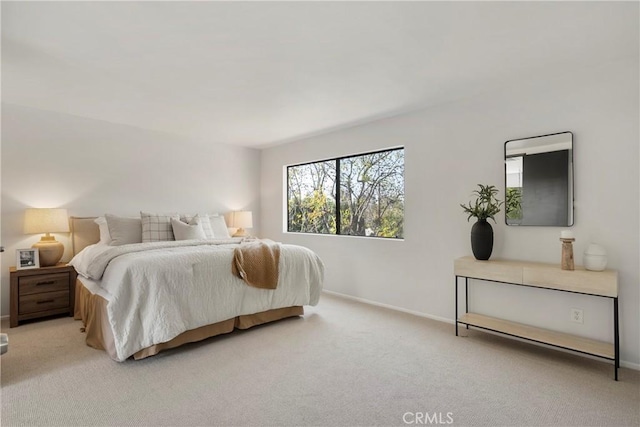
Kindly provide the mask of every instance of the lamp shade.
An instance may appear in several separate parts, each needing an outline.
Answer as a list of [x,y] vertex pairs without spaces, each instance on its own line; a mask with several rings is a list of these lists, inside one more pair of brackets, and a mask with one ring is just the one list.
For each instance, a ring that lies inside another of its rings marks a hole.
[[231,226],[237,228],[253,228],[252,219],[252,211],[237,211],[232,214],[232,222]]
[[24,225],[24,234],[54,233],[59,232],[69,232],[69,223],[67,210],[65,209],[39,208],[29,208],[25,210]]

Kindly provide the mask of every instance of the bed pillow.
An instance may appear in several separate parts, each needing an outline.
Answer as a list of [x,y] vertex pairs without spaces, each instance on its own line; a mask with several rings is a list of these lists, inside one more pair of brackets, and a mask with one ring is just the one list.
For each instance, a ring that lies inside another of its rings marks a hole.
[[215,237],[209,220],[209,216],[206,214],[182,214],[179,219],[183,222],[191,224],[193,219],[199,216],[201,225],[207,239],[212,239]]
[[201,222],[202,222],[197,214],[188,224],[174,218],[171,218],[171,224],[174,235],[176,240],[202,240],[206,238]]
[[219,238],[229,238],[231,237],[228,230],[225,220],[224,216],[216,214],[212,214],[214,215],[209,215],[209,219],[211,227],[213,232],[213,236],[218,239]]
[[171,219],[179,219],[179,214],[155,214],[140,211],[141,218],[142,230],[142,242],[170,241],[175,240],[171,223]]
[[109,234],[111,239],[110,245],[114,246],[118,246],[126,244],[138,243],[142,243],[142,235],[141,218],[133,218],[121,217],[114,215],[106,214],[105,217],[108,227]]
[[100,243],[106,244],[110,244],[112,239],[111,238],[109,231],[108,224],[105,217],[99,217],[94,220],[94,221],[99,227],[100,239]]

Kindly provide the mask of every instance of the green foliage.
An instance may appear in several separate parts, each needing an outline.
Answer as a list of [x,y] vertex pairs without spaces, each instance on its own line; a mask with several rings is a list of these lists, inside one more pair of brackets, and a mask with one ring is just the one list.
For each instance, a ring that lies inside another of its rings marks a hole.
[[387,214],[381,219],[381,223],[379,229],[378,235],[381,237],[397,237],[399,238],[403,236],[404,212],[402,208],[395,207],[395,208],[387,212]]
[[496,198],[498,191],[493,185],[486,185],[478,184],[481,190],[475,190],[473,193],[476,197],[474,204],[470,201],[468,205],[460,204],[464,211],[464,212],[468,214],[468,221],[471,217],[475,217],[479,220],[486,220],[490,218],[495,221],[494,215],[498,213],[503,202],[502,202]]
[[510,187],[506,189],[505,207],[506,219],[517,220],[522,218],[522,208],[521,204],[522,196],[522,189],[518,187]]
[[305,197],[300,201],[295,200],[290,200],[289,207],[289,231],[300,232],[308,232],[324,234],[332,234],[336,232],[335,215],[335,201],[329,200],[325,194],[320,191],[316,190],[309,196]]

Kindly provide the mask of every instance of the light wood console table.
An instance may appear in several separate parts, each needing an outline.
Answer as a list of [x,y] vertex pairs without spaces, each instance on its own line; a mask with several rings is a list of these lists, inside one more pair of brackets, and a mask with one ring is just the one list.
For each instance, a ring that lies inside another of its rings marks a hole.
[[[614,361],[614,379],[618,381],[619,355],[618,285],[617,271],[607,270],[600,272],[589,271],[577,266],[574,271],[562,270],[559,265],[515,261],[499,260],[479,261],[470,256],[456,259],[454,263],[455,281],[455,328],[457,337],[459,324],[500,333],[506,335],[598,357]],[[614,343],[598,341],[565,333],[540,328],[470,312],[468,295],[469,279],[476,279],[513,285],[588,295],[596,297],[610,298],[613,302]],[[465,292],[465,313],[458,317],[458,286],[460,278],[464,278]]]

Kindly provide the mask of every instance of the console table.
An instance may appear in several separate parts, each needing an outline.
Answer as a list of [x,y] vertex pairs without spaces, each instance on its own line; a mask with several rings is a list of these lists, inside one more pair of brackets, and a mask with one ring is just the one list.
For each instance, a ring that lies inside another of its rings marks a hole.
[[[455,328],[457,337],[459,324],[490,331],[606,359],[614,362],[614,379],[618,381],[619,355],[618,285],[617,271],[609,270],[598,272],[588,271],[577,265],[574,271],[562,270],[559,265],[527,262],[500,260],[479,261],[470,256],[456,259],[454,263],[455,283]],[[475,279],[506,284],[588,295],[596,297],[609,298],[613,301],[614,343],[598,341],[565,333],[540,328],[470,312],[468,295],[469,279]],[[458,317],[458,288],[459,278],[464,278],[465,292],[465,313]]]

